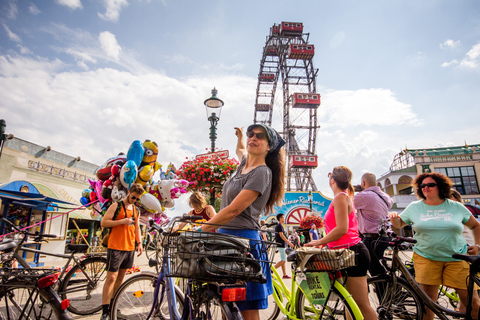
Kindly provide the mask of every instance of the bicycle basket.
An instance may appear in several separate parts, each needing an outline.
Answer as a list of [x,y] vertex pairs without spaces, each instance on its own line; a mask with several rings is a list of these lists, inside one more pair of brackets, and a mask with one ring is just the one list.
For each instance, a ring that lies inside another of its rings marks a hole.
[[[170,262],[170,272],[167,276],[174,277],[194,279],[206,281],[216,281],[221,280],[225,282],[233,282],[237,280],[242,280],[256,282],[263,282],[265,278],[263,275],[270,267],[269,260],[267,254],[269,244],[259,240],[253,240],[217,233],[189,231],[182,231],[165,235],[163,246],[168,246],[168,252],[167,257]],[[255,259],[254,254],[260,258]]]
[[323,249],[307,247],[302,247],[297,250],[297,262],[302,272],[305,266],[310,271],[336,271],[355,266],[355,252],[349,249]]

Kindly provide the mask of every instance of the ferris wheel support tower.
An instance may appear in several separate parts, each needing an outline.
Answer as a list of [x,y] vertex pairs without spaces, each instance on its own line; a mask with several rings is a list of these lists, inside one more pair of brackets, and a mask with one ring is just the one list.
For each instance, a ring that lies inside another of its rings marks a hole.
[[[312,175],[312,170],[318,166],[318,158],[316,152],[316,139],[317,131],[320,127],[317,123],[317,110],[320,104],[320,94],[316,93],[316,79],[318,70],[313,67],[314,45],[308,43],[309,33],[303,33],[303,24],[296,22],[283,22],[278,25],[274,24],[267,37],[261,60],[256,93],[254,123],[265,124],[276,128],[286,141],[287,163],[286,191],[317,191]],[[277,86],[281,76],[282,91],[281,100],[276,98]]]

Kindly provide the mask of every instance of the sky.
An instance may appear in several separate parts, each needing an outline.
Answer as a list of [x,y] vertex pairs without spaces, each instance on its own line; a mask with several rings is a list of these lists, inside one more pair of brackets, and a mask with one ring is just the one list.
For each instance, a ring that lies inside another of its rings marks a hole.
[[253,122],[257,81],[263,49],[270,27],[283,21],[302,22],[310,43],[315,45],[314,67],[318,69],[317,90],[323,99],[317,113],[319,128],[316,143],[319,165],[312,173],[317,187],[324,195],[332,196],[326,175],[336,166],[345,165],[354,172],[353,184],[358,184],[363,173],[372,171],[378,177],[387,173],[395,155],[401,150],[480,143],[480,127],[478,123],[480,104],[480,1],[405,0],[379,1],[368,0],[310,1],[262,0],[227,1],[217,0],[52,0],[48,1],[0,0],[0,117],[7,122],[6,133],[100,165],[107,159],[127,150],[132,141],[149,139],[158,142],[160,149],[158,160],[165,168],[172,161],[178,168],[186,159],[205,152],[210,147],[209,126],[203,101],[211,96],[213,86],[225,104],[218,125],[216,146],[235,156],[234,126],[246,127]]

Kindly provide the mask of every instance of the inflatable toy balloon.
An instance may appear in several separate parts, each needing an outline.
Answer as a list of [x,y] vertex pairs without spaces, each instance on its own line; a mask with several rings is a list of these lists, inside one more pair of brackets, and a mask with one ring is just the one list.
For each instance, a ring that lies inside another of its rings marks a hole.
[[185,180],[162,180],[158,182],[158,190],[162,198],[161,203],[165,208],[170,208],[174,206],[174,199],[179,198],[183,194],[187,193],[186,188],[189,184],[189,182]]
[[89,202],[89,200],[85,197],[82,196],[80,199],[81,204],[84,205],[88,204]]
[[128,190],[133,183],[134,183],[137,176],[137,167],[134,161],[130,160],[126,162],[126,164],[121,168],[120,175],[120,181],[123,186],[124,187]]
[[141,167],[138,172],[138,176],[135,182],[139,183],[143,186],[145,186],[152,178],[154,174],[161,166],[157,161],[154,165],[146,165]]
[[82,192],[82,196],[86,198],[88,198],[92,189],[88,188],[86,190],[85,188]]
[[92,202],[96,200],[97,200],[97,199],[96,195],[94,191],[91,191],[89,195],[90,202]]
[[119,202],[117,201],[122,201],[127,195],[127,194],[124,190],[120,190],[116,187],[118,186],[113,186],[111,193],[111,197],[112,201]]
[[[119,176],[121,168],[119,165],[116,164],[111,167],[111,172],[112,176],[116,177]],[[111,177],[110,178],[111,180]]]
[[98,199],[101,203],[104,203],[106,201],[102,196],[102,191],[103,181],[97,180],[98,181],[93,181],[89,179],[88,180],[91,186],[95,192]]
[[144,152],[141,165],[145,165],[149,164],[152,165],[156,162],[158,154],[159,149],[157,143],[149,140],[145,140],[143,144]]
[[149,193],[144,193],[142,197],[138,200],[143,208],[149,212],[153,213],[158,212],[162,212],[162,207],[159,200],[153,195]]
[[144,156],[144,148],[142,144],[139,140],[135,140],[131,144],[127,153],[127,162],[132,161],[136,164],[137,168],[141,166],[142,160]]
[[109,159],[97,169],[95,173],[98,179],[102,181],[109,179],[112,173],[111,168],[114,165],[122,166],[125,164],[126,160],[126,156],[123,154],[120,155],[115,157],[113,157]]

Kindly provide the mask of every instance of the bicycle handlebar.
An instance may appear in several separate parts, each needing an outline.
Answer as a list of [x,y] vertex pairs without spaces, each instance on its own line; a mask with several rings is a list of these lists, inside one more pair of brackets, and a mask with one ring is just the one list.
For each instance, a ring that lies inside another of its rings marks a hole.
[[10,221],[7,219],[2,217],[1,220],[17,231],[24,234],[25,235],[33,236],[34,237],[39,238],[39,240],[43,240],[40,238],[44,237],[51,238],[57,238],[57,235],[49,234],[40,234],[37,230],[35,233],[31,233],[25,230],[23,230],[19,228]]

